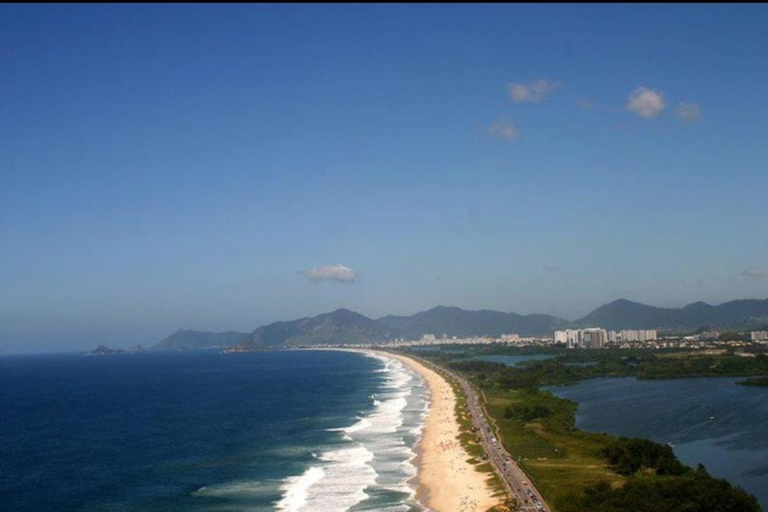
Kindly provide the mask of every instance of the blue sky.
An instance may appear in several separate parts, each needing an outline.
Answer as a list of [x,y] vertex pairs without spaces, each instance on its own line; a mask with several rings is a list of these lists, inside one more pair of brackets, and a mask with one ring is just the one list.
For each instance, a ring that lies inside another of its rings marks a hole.
[[661,306],[768,297],[768,66],[767,7],[718,5],[572,6],[517,5],[325,6],[4,6],[0,8],[0,352],[59,350],[152,342],[177,328],[252,330],[260,324],[347,307],[368,315],[408,314],[440,304],[576,317],[619,296]]

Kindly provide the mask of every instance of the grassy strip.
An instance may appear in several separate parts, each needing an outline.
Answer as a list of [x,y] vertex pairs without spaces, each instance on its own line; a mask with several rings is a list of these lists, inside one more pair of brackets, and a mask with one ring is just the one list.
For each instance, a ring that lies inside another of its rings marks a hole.
[[[552,510],[556,512],[556,503],[568,495],[575,488],[607,481],[614,486],[621,485],[624,479],[607,468],[604,457],[599,453],[612,441],[612,437],[573,429],[576,404],[556,397],[548,392],[528,390],[520,391],[512,390],[507,392],[491,391],[486,394],[486,407],[500,433],[504,445],[548,501]],[[506,407],[545,407],[551,412],[547,417],[528,421],[515,418],[505,418]]]

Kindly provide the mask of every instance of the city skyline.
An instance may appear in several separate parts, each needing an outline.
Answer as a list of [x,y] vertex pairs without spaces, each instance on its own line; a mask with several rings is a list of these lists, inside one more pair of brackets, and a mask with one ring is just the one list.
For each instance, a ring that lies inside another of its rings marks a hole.
[[577,318],[619,297],[660,307],[768,297],[767,137],[768,50],[763,33],[767,5],[632,6],[187,6],[62,6],[0,5],[0,29],[4,35],[0,103],[0,155],[0,352],[43,351],[152,342],[180,327],[208,330],[243,329],[346,307],[371,317],[414,313],[440,305]]

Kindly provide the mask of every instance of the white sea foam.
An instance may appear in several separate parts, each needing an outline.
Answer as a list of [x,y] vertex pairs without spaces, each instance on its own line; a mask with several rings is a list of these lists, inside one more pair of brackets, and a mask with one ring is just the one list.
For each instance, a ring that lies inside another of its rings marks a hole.
[[[340,433],[339,445],[327,448],[303,474],[285,479],[281,487],[284,495],[277,505],[277,510],[293,512],[342,512],[358,505],[361,510],[413,510],[415,489],[407,483],[416,473],[413,446],[421,435],[428,405],[427,388],[418,374],[396,359],[372,354],[367,354],[381,362],[383,367],[375,371],[382,375],[379,391],[369,396],[372,401],[372,410],[363,412],[351,426],[327,430]],[[403,496],[399,503],[393,503],[393,492]]]
[[309,490],[312,485],[321,480],[325,476],[325,471],[319,467],[311,467],[300,476],[287,478],[283,486],[281,487],[284,492],[283,498],[276,505],[277,510],[294,512],[302,510],[307,505],[309,496]]
[[377,475],[369,464],[374,454],[361,445],[352,447],[337,449],[323,454],[319,458],[325,465],[311,467],[298,477],[288,477],[282,487],[284,493],[283,498],[276,505],[277,510],[292,512],[319,511],[326,512],[342,512],[367,498],[365,488],[374,483]]

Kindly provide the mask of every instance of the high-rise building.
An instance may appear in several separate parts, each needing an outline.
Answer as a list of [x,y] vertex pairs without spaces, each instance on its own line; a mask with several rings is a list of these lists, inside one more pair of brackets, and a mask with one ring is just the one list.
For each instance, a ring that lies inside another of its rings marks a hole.
[[569,349],[576,348],[581,348],[581,339],[579,330],[572,330],[568,329],[566,332],[566,339],[567,345]]
[[596,328],[581,329],[581,339],[580,346],[583,348],[602,348],[608,343],[608,334],[605,329]]

